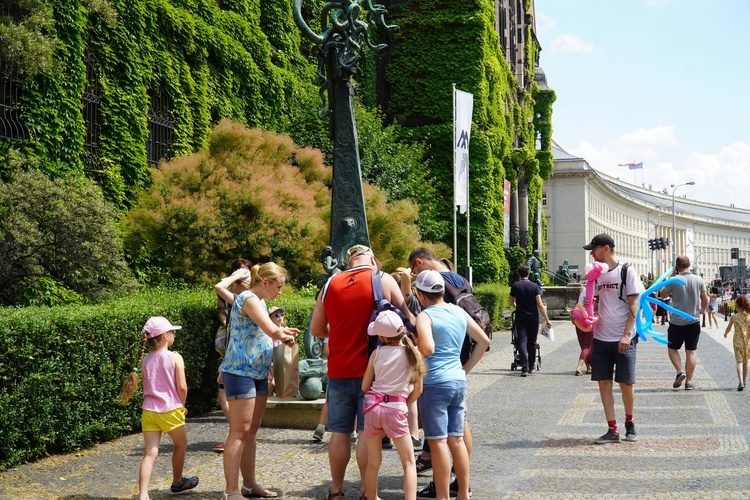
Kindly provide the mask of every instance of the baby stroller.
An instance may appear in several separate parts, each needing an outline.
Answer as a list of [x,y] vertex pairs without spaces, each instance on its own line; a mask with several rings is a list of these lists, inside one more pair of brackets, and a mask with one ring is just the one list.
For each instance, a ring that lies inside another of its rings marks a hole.
[[[515,370],[522,367],[522,363],[520,357],[520,352],[518,344],[518,340],[515,321],[515,317],[516,311],[513,311],[511,315],[511,342],[513,346],[513,360],[511,364],[511,370]],[[529,368],[532,371],[537,370],[538,372],[541,368],[541,355],[539,343],[535,343],[536,351],[536,365]]]

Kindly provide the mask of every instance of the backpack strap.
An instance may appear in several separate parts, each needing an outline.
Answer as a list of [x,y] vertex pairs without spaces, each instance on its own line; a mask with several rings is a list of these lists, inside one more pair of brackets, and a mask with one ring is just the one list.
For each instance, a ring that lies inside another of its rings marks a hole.
[[382,272],[374,270],[372,272],[372,286],[374,298],[375,309],[384,297],[382,283]]
[[627,300],[623,298],[623,295],[626,283],[628,268],[629,268],[629,264],[628,263],[624,263],[621,270],[621,282],[619,292],[619,299],[627,302]]

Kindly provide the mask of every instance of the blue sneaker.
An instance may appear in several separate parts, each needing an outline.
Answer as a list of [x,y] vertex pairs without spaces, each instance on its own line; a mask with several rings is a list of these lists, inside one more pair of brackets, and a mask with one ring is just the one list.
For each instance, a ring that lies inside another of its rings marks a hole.
[[178,493],[182,492],[187,491],[196,487],[199,483],[199,479],[196,475],[191,477],[182,477],[178,484],[172,484],[170,489],[172,493]]

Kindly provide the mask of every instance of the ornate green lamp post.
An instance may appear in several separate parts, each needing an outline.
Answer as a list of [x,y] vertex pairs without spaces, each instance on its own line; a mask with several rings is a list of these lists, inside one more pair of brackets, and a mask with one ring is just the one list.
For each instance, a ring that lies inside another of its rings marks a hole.
[[[363,39],[374,51],[386,48],[386,44],[375,45],[370,41],[369,28],[380,26],[388,35],[398,27],[386,24],[384,17],[387,12],[384,7],[369,0],[343,0],[326,2],[321,15],[322,34],[314,33],[302,17],[301,10],[304,0],[295,0],[294,19],[303,35],[317,45],[315,51],[318,61],[317,76],[323,105],[318,114],[321,118],[330,120],[330,131],[334,144],[332,206],[330,233],[330,246],[325,248],[321,259],[326,272],[330,275],[336,267],[344,269],[344,257],[347,249],[356,244],[369,245],[369,241],[361,179],[361,171],[353,106],[354,87],[350,79],[358,73],[359,53]],[[360,20],[364,5],[367,22]]]
[[[350,79],[357,74],[363,40],[372,50],[382,50],[387,44],[373,44],[370,39],[369,29],[380,27],[388,37],[397,27],[386,23],[384,17],[387,13],[385,7],[370,0],[348,0],[326,1],[321,14],[321,34],[315,33],[304,20],[301,11],[304,0],[294,0],[294,19],[302,34],[316,45],[314,50],[318,61],[317,82],[320,87],[322,106],[318,113],[319,117],[330,120],[330,132],[334,144],[332,198],[329,246],[325,247],[321,255],[321,261],[327,274],[331,274],[337,269],[345,269],[344,256],[350,247],[357,244],[369,245],[369,236],[366,218],[356,127],[353,106],[354,87]],[[300,393],[307,398],[316,398],[319,393],[321,370],[319,365],[323,342],[311,336],[308,327],[305,332],[304,346],[309,360],[300,363]],[[366,10],[366,22],[359,18]]]

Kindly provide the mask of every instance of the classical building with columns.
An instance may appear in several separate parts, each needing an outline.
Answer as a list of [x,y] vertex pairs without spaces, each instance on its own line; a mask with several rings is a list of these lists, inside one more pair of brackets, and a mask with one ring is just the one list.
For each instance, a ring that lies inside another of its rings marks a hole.
[[[739,287],[749,287],[750,274],[745,268],[750,257],[750,211],[732,206],[724,206],[687,199],[679,194],[679,187],[660,192],[637,186],[601,173],[592,168],[585,159],[572,155],[553,143],[554,167],[553,175],[543,184],[542,204],[546,231],[544,235],[547,269],[554,271],[567,260],[573,271],[582,274],[585,264],[591,261],[589,253],[581,248],[595,235],[605,231],[615,239],[617,259],[631,263],[642,276],[651,273],[656,277],[672,266],[673,244],[677,255],[688,255],[694,270],[708,283],[717,278],[726,281],[729,268]],[[670,240],[670,246],[663,250],[649,250],[649,240],[660,237]],[[738,249],[737,255],[733,255],[732,248]],[[672,236],[674,219],[675,242]]]

